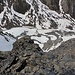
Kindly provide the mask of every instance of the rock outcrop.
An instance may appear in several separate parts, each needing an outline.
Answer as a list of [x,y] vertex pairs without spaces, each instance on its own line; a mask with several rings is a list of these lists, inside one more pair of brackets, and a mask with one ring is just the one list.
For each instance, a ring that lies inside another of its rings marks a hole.
[[[70,14],[74,19],[75,17],[75,12],[74,14],[75,10],[75,0],[62,0],[61,2],[62,8],[65,13]],[[42,0],[40,1],[49,7],[49,8],[58,12],[60,12],[59,5],[59,0]]]
[[74,14],[75,10],[75,0],[62,0],[62,4],[61,2],[62,6],[62,7],[65,13],[70,14],[74,19],[75,17],[75,12]]
[[24,0],[17,0],[13,3],[15,4],[13,6],[15,7],[13,7],[15,11],[19,12],[20,13],[25,14],[25,12],[26,12],[30,9],[30,5]]
[[[5,28],[4,27],[8,29],[12,28],[13,27],[17,27],[21,25],[22,25],[22,26],[26,24],[27,20],[26,19],[26,22],[24,18],[23,20],[21,16],[18,16],[23,14],[24,16],[25,12],[26,12],[30,9],[31,5],[30,4],[25,1],[27,0],[0,0],[0,13],[3,11],[1,19],[1,25],[0,23],[1,27]],[[29,10],[31,11],[27,13],[30,13],[26,16],[29,18],[30,17],[29,21],[28,21],[31,25],[32,23],[35,24],[36,20],[37,20],[36,17],[38,17],[39,23],[42,24],[42,22],[46,19],[42,16],[46,16],[41,14],[42,13],[38,14],[38,10],[39,6],[36,2],[37,1],[33,0],[33,3],[32,4],[34,9],[33,10]],[[64,12],[70,14],[74,19],[75,17],[75,12],[74,14],[75,10],[75,1],[73,0],[62,0],[61,4],[62,6],[62,8]],[[56,12],[60,13],[59,2],[59,0],[39,0],[46,5],[52,10],[56,11]],[[16,14],[12,12],[12,10],[17,12],[21,14],[17,15]],[[33,12],[34,10],[35,12],[36,13]],[[31,22],[34,21],[35,21],[35,22]],[[36,15],[38,16],[35,16]],[[40,20],[41,19],[43,20]]]
[[41,0],[41,2],[48,6],[50,9],[57,11],[59,11],[59,0]]
[[[25,36],[28,31],[25,32],[25,33],[18,35],[20,36],[15,37],[11,34],[8,32],[5,33],[5,35],[11,36],[17,40],[13,45],[13,48],[11,52],[0,52],[0,75],[75,75],[75,39],[72,39],[62,43],[58,48],[52,51],[50,51],[46,53],[41,50],[37,44],[34,44],[34,42],[31,38],[30,36]],[[33,36],[38,36],[38,39],[40,35],[45,37],[45,36],[49,38],[49,42],[45,43],[45,46],[48,46],[49,43],[50,44],[51,44],[51,41],[50,41],[52,38],[52,46],[53,48],[55,44],[56,46],[54,47],[57,47],[62,40],[62,37],[69,37],[65,35],[71,35],[71,36],[75,34],[75,33],[71,33],[75,27],[74,28],[75,23],[73,19],[72,18],[65,15],[67,17],[64,17],[57,13],[58,11],[60,14],[59,4],[59,0],[41,0],[41,2],[48,6],[51,10],[50,10],[46,7],[42,5],[39,5],[39,1],[38,3],[34,0],[32,1],[34,1],[32,5],[33,5],[33,9],[29,12],[26,14],[29,14],[25,16],[24,14],[30,9],[30,5],[25,1],[27,0],[0,0],[0,14],[3,10],[4,10],[4,13],[3,15],[1,14],[2,17],[0,17],[1,21],[1,23],[0,27],[8,28],[7,29],[7,30],[11,28],[26,25],[24,22],[29,22],[29,24],[27,24],[28,26],[32,25],[31,26],[37,29],[36,34],[37,35],[33,34]],[[74,19],[75,17],[75,0],[62,0],[62,3],[61,3],[64,13],[70,14]],[[37,27],[41,26],[39,27],[43,29],[40,29],[36,28],[36,23],[33,22],[38,22]],[[0,35],[3,34],[4,34],[2,29],[0,28]],[[38,40],[33,38],[36,42],[41,43]],[[44,29],[49,30],[49,31],[44,33]],[[49,29],[53,29],[53,32],[48,32],[51,30]],[[13,3],[13,8],[11,11],[11,7]],[[43,30],[41,33],[37,30]],[[44,11],[47,9],[48,13]],[[10,12],[13,10],[15,13]],[[11,39],[7,39],[8,42]],[[22,16],[25,17],[27,18],[22,18]],[[67,23],[65,25],[64,21],[65,22]],[[61,31],[56,31],[56,30],[60,30]],[[5,11],[4,9],[4,5],[5,7]],[[30,35],[30,32],[34,32],[32,31],[29,32]],[[23,35],[23,39],[22,37],[21,35]],[[6,37],[2,37],[5,38],[6,40]],[[41,45],[43,42],[42,40]],[[38,10],[39,8],[40,10],[40,11]],[[31,29],[30,27],[29,31]],[[53,10],[55,11],[50,11]],[[60,23],[61,22],[62,22],[64,23]],[[46,36],[49,35],[51,36]],[[46,49],[48,48],[43,48]],[[17,12],[17,16],[16,14]],[[47,25],[47,29],[46,27]],[[66,29],[67,27],[67,31]],[[3,2],[4,1],[6,2]],[[11,18],[12,17],[14,18]],[[33,24],[30,24],[31,23]],[[46,39],[47,41],[47,38]],[[65,38],[64,39],[65,41]]]
[[0,75],[17,75],[15,74],[22,75],[74,75],[75,73],[75,62],[74,64],[75,60],[75,45],[74,47],[75,41],[74,43],[75,39],[73,39],[69,41],[68,41],[63,44],[57,49],[53,51],[51,51],[47,53],[42,52],[42,51],[37,44],[34,44],[34,41],[29,38],[31,37],[27,36],[24,36],[26,37],[19,39],[21,40],[16,40],[18,41],[14,43],[14,47],[12,51],[10,52],[0,52]]

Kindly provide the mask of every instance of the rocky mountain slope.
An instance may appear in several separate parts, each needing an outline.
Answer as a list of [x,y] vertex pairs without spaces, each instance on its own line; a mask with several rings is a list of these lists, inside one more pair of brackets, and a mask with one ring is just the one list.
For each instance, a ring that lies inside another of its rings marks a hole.
[[75,39],[70,40],[64,43],[58,48],[57,49],[46,53],[41,50],[37,44],[34,44],[34,41],[30,39],[30,37],[28,36],[26,36],[18,40],[14,43],[14,47],[12,51],[10,52],[0,52],[0,75],[75,75],[75,45],[74,47],[75,43]]
[[[74,10],[75,12],[74,8],[75,4],[74,5],[74,0],[68,0],[70,1],[64,0],[1,0],[0,3],[0,29],[1,35],[0,33],[0,38],[2,38],[2,40],[0,40],[0,50],[3,51],[3,50],[5,51],[12,50],[13,46],[13,43],[18,39],[24,36],[24,35],[28,35],[32,37],[30,38],[34,40],[34,43],[38,44],[41,49],[45,52],[47,52],[51,50],[53,50],[60,46],[62,43],[70,39],[75,38],[75,21],[74,16],[75,18]],[[5,43],[5,45],[2,44]]]
[[75,75],[75,12],[75,0],[0,0],[0,75]]

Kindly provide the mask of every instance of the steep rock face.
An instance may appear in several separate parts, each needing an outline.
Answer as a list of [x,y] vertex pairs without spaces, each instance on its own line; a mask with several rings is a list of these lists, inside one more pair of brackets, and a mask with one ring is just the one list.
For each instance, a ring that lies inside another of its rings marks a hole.
[[13,7],[15,11],[19,12],[20,13],[25,14],[25,12],[28,12],[26,11],[30,9],[30,5],[24,0],[16,0],[14,3],[14,7]]
[[[30,9],[30,4],[26,2],[28,1],[25,0],[0,0],[0,12],[4,11],[4,12],[3,16],[2,14],[3,18],[1,18],[1,25],[0,23],[1,27],[5,27],[9,29],[15,26],[20,26],[20,24],[25,25],[26,23],[25,24],[25,19],[22,20],[24,21],[22,21],[20,16],[14,16],[17,14],[14,15],[13,11],[12,12],[11,8],[13,5],[13,10],[17,12],[22,14],[26,14],[24,13],[26,12]],[[62,0],[62,3],[61,4],[63,8],[64,12],[70,14],[74,19],[75,17],[75,12],[74,14],[75,8],[74,7],[75,3],[74,5],[75,2],[72,0]],[[43,21],[41,20],[40,19],[40,18],[44,20],[44,18],[40,16],[39,15],[41,14],[42,16],[41,12],[38,16],[37,12],[38,13],[39,13],[38,10],[40,9],[38,3],[37,5],[37,1],[35,0],[32,1],[32,0],[31,1],[34,9],[32,10],[29,11],[31,12],[28,12],[30,14],[30,18],[33,19],[32,21],[29,20],[29,22],[30,22],[34,23],[35,25],[34,20],[35,20],[36,23],[36,17],[38,17],[39,21]],[[59,0],[39,0],[46,5],[51,9],[58,12],[60,11],[59,6]],[[33,18],[33,16],[34,16],[37,15],[34,19]],[[4,5],[6,7],[4,10]],[[41,22],[40,22],[41,24],[43,23]]]
[[71,15],[74,19],[75,17],[75,12],[74,14],[75,10],[75,0],[62,0],[61,4],[64,12]]
[[0,14],[3,10],[3,7],[0,3]]
[[[21,37],[22,36],[21,34],[22,34],[26,35],[30,35],[32,39],[37,40],[37,44],[39,44],[40,48],[44,50],[46,52],[50,51],[48,50],[53,50],[58,47],[58,46],[62,44],[61,43],[65,41],[64,38],[65,38],[69,35],[67,34],[72,34],[70,35],[69,36],[71,37],[66,39],[66,40],[69,39],[68,40],[70,39],[75,37],[75,22],[73,18],[70,16],[66,14],[69,11],[70,0],[69,1],[65,0],[67,1],[62,0],[58,1],[60,0],[41,0],[41,1],[39,0],[3,0],[3,3],[2,2],[2,1],[0,2],[5,5],[3,7],[4,9],[2,13],[1,11],[0,17],[1,15],[0,20],[0,26],[2,29],[3,31],[3,27],[4,28],[8,29],[6,31],[5,33],[7,34],[8,33],[12,35],[16,37],[15,38],[15,41],[17,37]],[[24,28],[21,26],[25,26],[26,29],[24,31],[26,31],[26,33],[24,34],[23,30],[21,33],[19,30],[22,29],[20,28],[18,30],[14,29],[16,27],[21,27]],[[61,13],[60,15],[57,11],[58,11],[62,12],[64,9],[65,14]],[[38,39],[43,38],[44,37],[43,43],[41,40]],[[33,31],[34,34],[31,33],[32,29],[36,29],[34,30]],[[14,35],[16,34],[12,34],[14,32],[15,33],[16,33],[17,36]],[[20,33],[19,35],[17,35],[16,30],[19,34]],[[13,28],[13,31],[11,29]],[[10,31],[7,31],[9,29]],[[74,35],[73,37],[71,35]],[[42,1],[42,3],[40,2]],[[68,2],[69,4],[67,4]],[[60,11],[59,9],[60,7]],[[11,32],[12,32],[11,34],[10,32]],[[37,32],[37,36],[36,34]],[[1,37],[3,37],[2,35]],[[42,48],[41,46],[42,44]],[[2,48],[1,50],[3,50]],[[45,40],[47,41],[44,41]],[[15,30],[15,32],[14,31]]]
[[41,2],[48,6],[50,9],[57,11],[59,10],[59,0],[41,0]]
[[3,10],[3,2],[4,1],[0,0],[0,14]]
[[[74,19],[75,17],[75,12],[74,14],[75,10],[75,0],[62,0],[61,2],[62,8],[65,13],[70,14]],[[59,12],[60,11],[59,6],[59,0],[41,0],[41,2],[48,6],[50,9],[54,10]]]
[[31,37],[28,36],[24,36],[26,37],[19,39],[21,40],[17,40],[14,44],[14,47],[12,51],[10,52],[0,52],[0,75],[75,75],[75,45],[74,47],[75,43],[75,39],[73,39],[64,43],[57,49],[53,51],[51,51],[47,53],[42,52],[42,51],[38,46],[38,45],[33,43],[35,42],[29,38]]

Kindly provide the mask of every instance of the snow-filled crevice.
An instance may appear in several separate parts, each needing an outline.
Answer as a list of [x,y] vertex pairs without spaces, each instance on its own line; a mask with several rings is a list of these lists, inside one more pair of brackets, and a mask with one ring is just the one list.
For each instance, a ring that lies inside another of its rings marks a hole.
[[62,0],[59,0],[59,8],[61,13],[65,13],[64,12],[62,5]]

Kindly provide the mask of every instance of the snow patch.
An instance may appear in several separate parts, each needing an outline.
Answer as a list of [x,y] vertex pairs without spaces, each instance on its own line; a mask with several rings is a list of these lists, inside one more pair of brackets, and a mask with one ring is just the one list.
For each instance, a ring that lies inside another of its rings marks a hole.
[[[2,36],[2,35],[0,35],[0,51],[8,51],[8,50],[11,51],[13,49],[13,44],[16,41],[14,38],[11,38],[9,36]],[[6,39],[8,39],[6,40]],[[4,38],[5,37],[5,38]],[[8,40],[8,41],[7,41]]]

